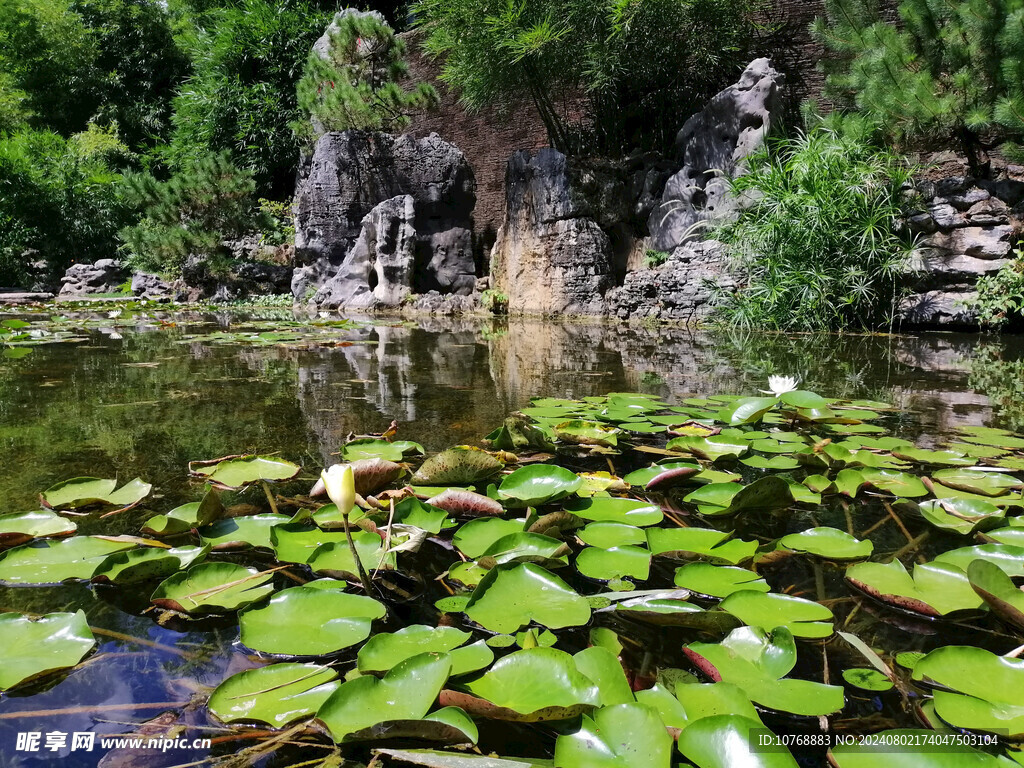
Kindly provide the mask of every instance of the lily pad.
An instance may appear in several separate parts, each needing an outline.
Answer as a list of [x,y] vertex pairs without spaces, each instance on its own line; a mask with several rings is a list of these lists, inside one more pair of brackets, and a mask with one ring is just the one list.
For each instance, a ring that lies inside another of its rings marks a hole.
[[154,547],[138,548],[115,553],[105,558],[96,570],[92,578],[93,582],[104,583],[131,584],[157,579],[162,579],[187,567],[205,557],[208,547],[186,547],[166,549]]
[[492,570],[477,586],[465,608],[467,617],[495,633],[513,633],[531,622],[554,629],[585,624],[590,618],[590,604],[563,581],[539,566],[529,563],[501,566]]
[[524,521],[511,519],[485,518],[467,522],[460,527],[453,537],[453,543],[459,551],[470,558],[476,558],[482,555],[496,542],[504,537],[524,530]]
[[1011,475],[1006,473],[976,469],[947,469],[936,472],[932,475],[933,479],[949,487],[975,494],[992,497],[1002,496],[1013,490],[1020,490],[1024,484]]
[[211,713],[223,723],[246,722],[261,722],[280,728],[300,719],[311,716],[340,686],[335,669],[312,664],[282,663],[241,672],[226,678],[211,694],[208,704]]
[[574,473],[559,466],[544,464],[532,464],[516,470],[504,478],[498,489],[498,494],[508,505],[517,507],[536,506],[560,500],[577,491],[582,484],[582,480]]
[[606,549],[618,546],[633,545],[645,546],[647,542],[646,534],[640,527],[614,522],[592,522],[576,533],[577,537],[583,542],[592,546]]
[[565,543],[557,539],[541,534],[520,531],[505,536],[493,543],[481,556],[481,562],[488,564],[502,564],[522,562],[540,563],[546,567],[560,567],[568,564],[567,554],[570,549]]
[[751,397],[736,400],[718,412],[716,419],[729,425],[753,424],[760,421],[767,412],[776,406],[779,402],[778,398],[772,397]]
[[146,521],[142,528],[143,532],[150,535],[163,536],[169,536],[183,533],[211,524],[223,514],[223,507],[218,491],[214,488],[208,488],[201,502],[190,502],[173,509],[165,515],[157,515]]
[[644,581],[649,577],[651,554],[647,549],[631,545],[624,545],[605,549],[594,547],[585,547],[576,558],[576,566],[582,575],[592,578],[604,580],[628,577]]
[[693,527],[669,529],[654,528],[648,529],[648,545],[653,555],[669,555],[689,559],[706,558],[712,562],[733,565],[752,559],[757,549],[757,542],[731,538],[731,533]]
[[1012,577],[1024,577],[1024,548],[1012,545],[996,543],[962,548],[946,551],[935,557],[934,563],[955,566],[965,573],[972,562],[979,559],[986,560],[998,566],[1008,575]]
[[199,614],[231,612],[266,597],[274,590],[271,581],[273,574],[260,572],[255,569],[224,562],[207,562],[193,566],[168,578],[157,587],[151,599],[158,606],[181,612]]
[[669,450],[687,452],[705,460],[714,461],[735,461],[747,454],[750,449],[750,444],[744,441],[732,440],[727,438],[690,436],[689,435],[671,439],[665,446]]
[[640,527],[655,525],[663,520],[663,512],[658,505],[632,499],[606,496],[596,496],[589,499],[580,500],[567,506],[566,509],[578,517],[595,522],[611,522]]
[[233,457],[209,463],[191,463],[190,469],[193,473],[204,477],[216,486],[227,489],[238,489],[255,482],[264,481],[273,482],[289,480],[295,477],[302,469],[292,462],[273,457],[249,455],[247,456]]
[[593,445],[609,447],[616,447],[618,438],[622,433],[620,429],[615,428],[596,422],[580,420],[569,420],[557,424],[554,428],[555,435],[564,442],[576,445]]
[[504,510],[497,501],[481,494],[462,489],[449,488],[430,498],[431,506],[438,508],[455,517],[464,518],[468,517],[495,516],[503,514]]
[[769,476],[758,479],[746,487],[735,483],[713,483],[702,487],[687,495],[684,500],[698,505],[699,510],[703,515],[722,516],[732,515],[747,511],[759,511],[784,509],[795,501],[787,481],[779,477]]
[[873,693],[889,691],[894,687],[892,681],[877,669],[869,668],[851,668],[843,671],[842,676],[845,682],[854,687]]
[[452,627],[432,627],[424,625],[411,625],[393,633],[382,633],[374,636],[359,650],[357,667],[361,673],[380,674],[393,668],[407,659],[422,653],[447,653],[452,661],[452,677],[483,669],[493,661],[493,653],[484,642],[465,645],[472,635]]
[[16,546],[28,542],[35,538],[55,538],[68,536],[74,534],[78,527],[75,523],[48,510],[40,510],[17,513],[13,513],[0,515],[0,549]]
[[561,768],[668,768],[671,761],[673,743],[657,713],[648,707],[634,703],[624,703],[613,706],[607,706],[596,712],[593,719],[584,715],[579,732],[559,736],[555,745],[554,763]]
[[724,714],[700,719],[688,726],[680,735],[678,744],[680,752],[698,768],[733,768],[738,765],[747,768],[797,768],[798,764],[785,747],[775,750],[754,751],[755,740],[753,732],[764,733],[763,725],[759,721],[738,715]]
[[457,447],[448,449],[427,459],[413,476],[413,482],[420,485],[462,485],[473,484],[484,481],[494,476],[504,468],[504,464],[486,451],[472,447]]
[[43,492],[42,499],[44,505],[52,509],[72,509],[100,504],[105,504],[120,507],[129,507],[135,505],[151,492],[152,486],[138,478],[133,480],[116,490],[116,480],[87,477],[80,477],[61,482]]
[[423,446],[418,443],[407,441],[399,441],[389,442],[381,439],[369,438],[360,438],[348,442],[341,449],[341,456],[343,460],[348,462],[365,459],[379,458],[394,462],[400,462],[408,455],[421,455],[425,453]]
[[448,678],[452,667],[451,661],[446,654],[424,653],[406,659],[380,679],[372,676],[362,676],[344,683],[326,700],[317,712],[317,719],[324,724],[335,741],[340,743],[349,736],[379,723],[422,719],[428,712]]
[[972,587],[996,615],[1016,627],[1024,629],[1024,594],[998,566],[986,560],[979,559],[970,563],[967,573]]
[[83,611],[72,613],[53,613],[34,619],[18,613],[0,613],[0,645],[3,649],[3,663],[0,667],[0,693],[51,672],[75,666],[92,650],[96,642]]
[[[239,613],[242,644],[251,649],[268,653],[291,656],[325,656],[361,642],[370,636],[373,620],[383,618],[387,612],[384,606],[373,598],[332,590],[297,586],[278,592],[264,605],[249,608]],[[308,627],[315,627],[316,631],[310,632]]]
[[733,594],[723,600],[721,609],[732,614],[748,625],[771,631],[778,627],[786,627],[796,638],[812,638],[817,639],[830,637],[833,633],[833,614],[828,608],[818,603],[790,595],[744,590]]
[[846,570],[846,579],[854,586],[882,602],[910,612],[932,617],[941,617],[961,611],[979,609],[983,603],[971,587],[965,572],[954,565],[937,562],[915,565],[913,578],[897,559],[887,564],[877,563],[859,563]]
[[0,582],[8,584],[54,584],[74,579],[85,580],[91,579],[97,569],[110,554],[136,548],[139,544],[135,541],[95,536],[76,536],[54,541],[46,540],[29,543],[7,551],[0,556]]
[[817,527],[799,533],[786,535],[779,540],[780,546],[793,551],[805,553],[832,560],[856,560],[870,557],[873,551],[873,543],[869,541],[862,541],[841,530],[829,527]]
[[865,481],[876,488],[902,498],[914,498],[929,495],[929,490],[920,479],[913,475],[897,471],[878,469],[867,469],[862,472]]
[[623,480],[630,485],[635,486],[645,486],[654,479],[667,472],[678,469],[685,470],[690,476],[700,471],[700,467],[694,463],[679,461],[671,461],[663,464],[657,464],[639,469],[629,473],[623,477]]
[[273,527],[288,523],[290,519],[287,515],[268,513],[223,519],[203,528],[199,532],[202,543],[216,550],[251,548],[273,549],[271,534]]
[[951,499],[933,499],[922,502],[919,506],[920,513],[930,523],[941,529],[950,530],[966,535],[993,527],[1005,518],[1005,509],[981,500],[949,498]]
[[724,598],[736,592],[747,590],[762,592],[770,592],[770,586],[753,571],[737,567],[695,562],[676,569],[674,582],[677,586],[687,589],[697,594],[717,598]]

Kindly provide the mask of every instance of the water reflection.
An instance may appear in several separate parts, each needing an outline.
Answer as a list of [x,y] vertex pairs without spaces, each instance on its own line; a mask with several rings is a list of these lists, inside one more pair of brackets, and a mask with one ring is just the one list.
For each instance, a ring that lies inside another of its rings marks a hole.
[[[278,452],[305,465],[309,481],[350,433],[379,432],[396,420],[400,438],[421,441],[432,451],[457,443],[473,443],[534,396],[583,397],[615,391],[642,391],[670,398],[709,393],[753,393],[773,373],[797,374],[805,387],[830,395],[892,400],[908,412],[904,433],[929,443],[959,425],[1011,423],[1020,410],[1020,339],[982,340],[975,336],[793,336],[715,333],[545,323],[433,320],[422,325],[378,322],[336,331],[325,345],[260,346],[214,343],[193,338],[214,329],[239,330],[247,323],[227,314],[171,324],[146,320],[132,329],[106,327],[90,331],[87,343],[37,347],[29,357],[0,363],[0,444],[5,460],[0,479],[0,513],[35,508],[39,491],[75,475],[148,479],[157,489],[147,508],[103,523],[103,532],[136,532],[141,519],[196,497],[184,474],[187,461],[243,452]],[[87,665],[35,695],[0,698],[0,714],[71,706],[184,701],[201,685],[212,685],[250,663],[234,646],[235,625],[203,630],[158,625],[137,606],[118,604],[103,590],[77,586],[69,589],[0,589],[0,608],[36,612],[85,609],[92,625],[102,631],[100,652]],[[0,765],[44,765],[61,757],[47,752],[7,763],[17,730],[85,730],[116,734],[160,711],[117,710],[105,716],[82,711],[59,719],[46,715],[0,720]],[[94,765],[95,759],[78,753],[60,761],[63,766]],[[97,521],[81,520],[82,533],[98,532]],[[118,633],[146,640],[147,645],[117,638]],[[992,392],[1000,410],[996,414],[985,392]],[[201,712],[185,722],[204,724]],[[202,758],[192,753],[174,764]]]

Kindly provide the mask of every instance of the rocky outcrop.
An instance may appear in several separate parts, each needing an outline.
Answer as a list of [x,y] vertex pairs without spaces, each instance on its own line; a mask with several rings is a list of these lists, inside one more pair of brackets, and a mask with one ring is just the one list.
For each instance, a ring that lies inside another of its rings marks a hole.
[[[432,290],[455,293],[471,293],[476,276],[472,247],[472,212],[475,202],[475,183],[472,170],[460,150],[433,134],[422,139],[361,131],[346,131],[322,135],[300,176],[295,205],[296,221],[296,265],[291,287],[295,301],[312,301],[321,307],[342,307],[349,297],[372,297],[359,299],[359,306],[386,304],[405,294],[401,291],[373,293],[380,283],[370,284],[379,259],[390,268],[395,265],[396,244],[388,242],[389,232],[403,237],[402,259],[413,255],[409,279],[400,278],[407,289],[415,294]],[[394,199],[408,197],[412,208],[407,212],[405,200],[399,206]],[[342,285],[350,273],[356,284]],[[353,251],[360,242],[360,253]]]
[[650,215],[649,226],[652,248],[666,253],[689,240],[699,238],[700,222],[726,221],[736,214],[739,202],[729,195],[729,180],[741,170],[742,161],[762,146],[781,110],[781,89],[785,78],[772,67],[768,59],[761,58],[751,63],[743,73],[737,83],[717,94],[702,111],[689,118],[676,138],[675,150],[684,167],[667,181],[659,206]]
[[163,280],[159,275],[142,272],[136,272],[131,278],[131,291],[134,297],[150,300],[161,300],[171,298],[172,289],[170,284]]
[[74,264],[68,268],[61,280],[62,284],[58,295],[63,298],[109,293],[115,293],[126,278],[126,273],[119,261],[112,259],[101,259],[92,264],[86,263]]
[[906,281],[911,293],[901,301],[899,319],[902,326],[973,326],[977,321],[963,303],[975,295],[974,287],[979,277],[995,274],[1013,258],[1012,249],[1021,230],[1021,214],[1024,210],[1024,183],[1011,180],[975,180],[969,177],[951,177],[935,181],[920,182],[915,191],[918,209],[908,218],[907,226],[920,240],[906,271]]

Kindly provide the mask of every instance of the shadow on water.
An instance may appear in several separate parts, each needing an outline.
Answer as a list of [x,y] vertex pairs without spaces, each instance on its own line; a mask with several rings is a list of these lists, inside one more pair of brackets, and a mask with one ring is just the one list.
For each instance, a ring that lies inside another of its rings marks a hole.
[[[134,533],[144,518],[197,498],[185,475],[187,461],[245,452],[278,453],[303,465],[300,485],[308,484],[350,433],[381,432],[396,420],[400,438],[419,441],[431,452],[455,444],[473,444],[533,396],[580,398],[616,391],[640,391],[676,400],[696,394],[753,394],[772,373],[799,375],[805,388],[834,396],[889,400],[905,413],[894,432],[928,445],[962,425],[1024,426],[1019,396],[1024,350],[1020,339],[987,340],[968,335],[890,336],[786,336],[544,323],[428,320],[420,324],[375,322],[337,331],[315,343],[258,344],[209,341],[210,332],[265,330],[266,325],[225,315],[184,322],[90,329],[82,343],[41,346],[22,359],[0,361],[0,446],[4,460],[0,481],[0,513],[36,509],[39,491],[73,476],[146,478],[155,488],[145,507],[107,521],[79,518],[80,533]],[[186,627],[160,626],[146,610],[146,601],[125,603],[103,589],[66,585],[58,588],[0,588],[0,609],[39,613],[84,608],[101,641],[97,653],[83,666],[38,688],[0,698],[0,768],[57,764],[70,768],[96,765],[101,755],[63,752],[13,753],[17,731],[122,733],[163,711],[127,709],[127,703],[179,703],[253,663],[233,645],[238,631],[233,621]],[[103,768],[175,765],[201,759],[203,752],[187,751],[103,764]],[[924,647],[920,628],[867,627],[890,647]],[[827,569],[816,584],[831,596],[845,595],[841,570]],[[816,574],[790,571],[785,579],[814,591]],[[881,549],[896,549],[902,542],[891,529],[875,541]],[[187,713],[181,721],[198,727],[210,726],[203,711]],[[215,730],[188,730],[189,737],[217,735]],[[835,605],[838,620],[846,619],[848,606]],[[46,710],[81,707],[58,717]],[[835,525],[830,511],[814,522]],[[871,520],[856,520],[857,530],[868,529]],[[876,622],[865,612],[856,622]]]

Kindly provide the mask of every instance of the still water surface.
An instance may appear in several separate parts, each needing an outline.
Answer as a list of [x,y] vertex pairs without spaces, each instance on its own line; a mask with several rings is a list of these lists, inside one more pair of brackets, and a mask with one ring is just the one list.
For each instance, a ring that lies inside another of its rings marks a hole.
[[[1018,405],[1024,387],[1012,362],[1024,356],[1021,340],[946,334],[911,337],[877,336],[785,336],[534,323],[433,320],[420,324],[376,322],[334,332],[327,344],[252,345],[202,339],[214,331],[268,330],[268,323],[231,315],[178,317],[106,327],[97,314],[79,342],[36,347],[28,357],[0,362],[0,513],[36,509],[39,492],[62,480],[81,475],[146,479],[155,489],[142,508],[102,523],[82,520],[80,533],[136,533],[141,520],[198,497],[185,475],[188,461],[241,453],[277,453],[304,466],[302,487],[307,487],[349,433],[381,432],[396,420],[399,438],[419,441],[431,452],[455,444],[474,444],[532,397],[579,397],[637,390],[675,400],[697,394],[753,394],[772,373],[800,375],[803,387],[830,396],[887,400],[907,411],[899,432],[928,446],[959,424],[1022,427]],[[178,703],[253,663],[234,645],[238,628],[231,620],[195,626],[159,626],[145,607],[109,589],[65,585],[58,588],[0,588],[0,611],[48,612],[84,608],[93,627],[149,641],[150,646],[102,634],[97,655],[73,673],[25,696],[0,696],[0,766],[96,766],[103,755],[66,752],[15,753],[17,731],[123,733],[162,710],[103,709],[109,705]],[[179,765],[202,759],[204,752],[108,757],[102,768]],[[184,720],[201,726],[210,725],[201,710]],[[230,754],[241,745],[229,743],[215,747],[218,754]],[[78,706],[83,709],[53,716],[45,710]]]

